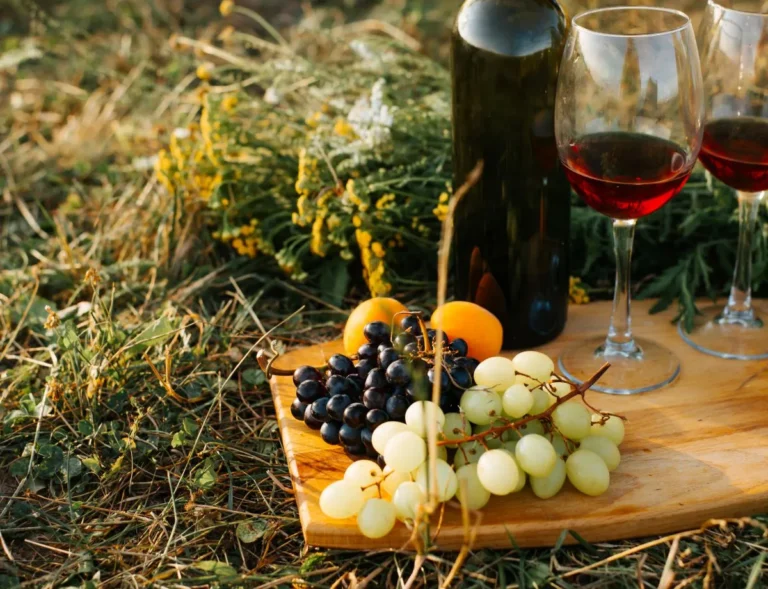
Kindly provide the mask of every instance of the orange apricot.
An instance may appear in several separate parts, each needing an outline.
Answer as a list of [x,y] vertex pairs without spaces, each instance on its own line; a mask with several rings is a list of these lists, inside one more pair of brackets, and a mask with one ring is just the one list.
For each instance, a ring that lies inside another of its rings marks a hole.
[[370,299],[361,303],[353,310],[348,319],[344,329],[343,337],[344,349],[347,355],[355,354],[360,346],[367,342],[363,332],[365,325],[374,321],[382,321],[391,326],[393,316],[397,313],[409,310],[401,303],[394,298],[379,297]]
[[468,356],[481,361],[487,358],[498,355],[502,348],[503,336],[503,327],[499,320],[489,311],[474,303],[463,301],[454,301],[445,304],[435,310],[431,318],[431,326],[436,329],[441,328],[451,340],[458,338],[464,339],[468,345]]

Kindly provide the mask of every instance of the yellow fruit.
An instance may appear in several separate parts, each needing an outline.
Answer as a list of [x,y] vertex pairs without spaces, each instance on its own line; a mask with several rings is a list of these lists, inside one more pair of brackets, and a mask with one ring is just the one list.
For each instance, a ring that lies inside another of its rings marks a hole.
[[348,319],[344,329],[343,339],[345,354],[350,355],[355,354],[360,346],[367,343],[363,330],[366,324],[375,321],[382,321],[391,326],[393,316],[397,313],[409,310],[403,304],[392,298],[379,297],[364,301],[353,310]]
[[435,310],[431,318],[431,326],[435,329],[441,328],[451,340],[458,338],[464,339],[468,345],[468,356],[481,361],[487,358],[498,355],[502,348],[503,334],[503,328],[500,322],[491,312],[476,304],[464,301],[455,301],[447,303]]

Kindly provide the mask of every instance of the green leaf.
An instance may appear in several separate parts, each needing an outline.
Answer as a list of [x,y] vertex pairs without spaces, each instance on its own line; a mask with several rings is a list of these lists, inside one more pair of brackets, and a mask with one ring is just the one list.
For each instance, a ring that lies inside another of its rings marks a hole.
[[333,305],[340,306],[347,291],[349,284],[350,278],[348,270],[348,262],[339,257],[329,261],[323,265],[319,281],[319,287],[322,294],[322,298]]
[[12,589],[18,587],[20,583],[18,578],[12,575],[0,574],[0,589]]
[[91,457],[87,457],[81,458],[81,463],[92,472],[96,474],[100,471],[101,467],[100,461],[95,455]]
[[66,481],[69,482],[75,477],[79,476],[82,471],[82,462],[76,457],[69,457],[65,459],[65,460],[60,470]]
[[9,471],[10,475],[19,478],[23,477],[27,474],[29,467],[29,457],[23,457],[14,461],[10,464]]
[[174,433],[172,438],[171,443],[172,448],[176,448],[181,447],[185,443],[186,437],[185,433],[182,431]]
[[313,570],[320,564],[324,561],[326,557],[326,553],[312,553],[303,561],[299,570],[300,574],[305,574]]
[[237,536],[244,544],[252,543],[264,536],[269,529],[269,525],[263,520],[258,519],[254,520],[241,521],[237,526],[236,531]]
[[77,428],[79,433],[85,436],[90,436],[93,432],[93,426],[89,421],[85,420],[79,420]]
[[252,386],[259,386],[266,383],[266,376],[263,371],[257,368],[250,368],[242,372],[243,380],[248,384]]
[[210,561],[200,561],[193,564],[193,567],[201,571],[213,573],[220,581],[229,580],[238,576],[237,571],[231,565],[221,562],[208,560]]
[[164,343],[170,336],[174,330],[174,326],[167,317],[161,317],[132,338],[133,344],[126,349],[126,354],[135,354],[140,353],[152,346]]
[[59,347],[64,351],[70,351],[78,348],[80,344],[78,335],[72,321],[66,321],[61,330],[61,334],[59,338]]
[[196,471],[193,478],[193,482],[194,486],[200,489],[207,490],[211,488],[215,485],[217,478],[212,459],[206,459],[201,466]]
[[35,476],[45,479],[50,479],[58,472],[64,463],[64,455],[62,450],[57,446],[42,442],[38,448],[38,455],[42,460],[39,462],[34,470]]
[[188,417],[184,417],[182,421],[182,431],[190,436],[195,436],[199,429],[199,427],[196,421]]

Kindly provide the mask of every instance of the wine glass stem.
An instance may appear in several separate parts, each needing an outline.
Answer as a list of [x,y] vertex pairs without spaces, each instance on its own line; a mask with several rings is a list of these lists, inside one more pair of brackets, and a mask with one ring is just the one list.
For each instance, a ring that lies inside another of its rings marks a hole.
[[724,320],[731,322],[737,322],[750,321],[754,319],[751,296],[752,272],[752,260],[753,240],[755,232],[757,216],[761,202],[765,195],[766,191],[754,193],[738,191],[737,194],[739,206],[739,233],[736,260],[732,285],[727,305],[722,314]]
[[613,224],[614,250],[616,261],[616,276],[612,315],[603,355],[616,355],[627,356],[638,352],[638,350],[633,338],[631,328],[631,314],[630,279],[631,259],[636,220],[632,219],[628,220],[614,219]]

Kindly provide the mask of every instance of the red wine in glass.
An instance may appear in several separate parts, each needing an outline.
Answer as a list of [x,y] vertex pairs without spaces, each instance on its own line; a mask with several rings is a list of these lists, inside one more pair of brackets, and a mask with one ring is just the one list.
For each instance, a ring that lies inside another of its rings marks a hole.
[[698,156],[705,167],[718,179],[734,189],[747,192],[759,192],[768,189],[768,119],[748,117],[715,119],[705,125],[702,148]]
[[624,132],[602,132],[579,137],[570,144],[564,166],[569,180],[576,191],[591,208],[614,219],[636,219],[647,215],[660,208],[683,187],[690,174],[692,166],[685,167],[686,157],[684,150],[672,142],[647,134]]

